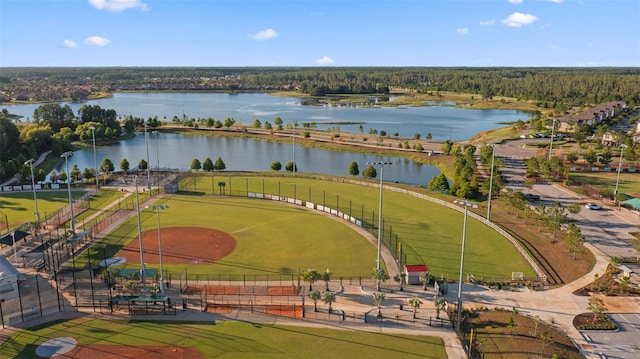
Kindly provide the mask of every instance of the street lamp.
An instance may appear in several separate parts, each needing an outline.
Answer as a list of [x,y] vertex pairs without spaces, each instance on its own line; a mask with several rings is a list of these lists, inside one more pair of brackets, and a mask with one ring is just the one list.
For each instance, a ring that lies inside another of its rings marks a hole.
[[462,311],[462,288],[464,265],[464,258],[466,242],[466,229],[467,223],[468,207],[477,208],[477,205],[464,200],[454,200],[454,203],[464,205],[464,216],[463,223],[462,244],[461,250],[460,269],[459,280],[458,284],[457,303],[456,331],[460,332],[461,319]]
[[295,160],[295,128],[296,124],[295,120],[292,124],[292,156],[293,166],[292,171],[294,177],[297,170]]
[[549,150],[549,155],[548,157],[550,161],[552,157],[552,147],[554,136],[555,129],[555,125],[556,119],[553,119],[552,124],[552,131],[550,139]]
[[31,178],[33,194],[34,202],[35,205],[36,223],[38,230],[40,229],[40,216],[38,206],[36,191],[35,186],[35,182],[33,166],[34,159],[31,159],[27,161],[26,160],[25,165],[29,164],[31,172]]
[[[157,171],[156,176],[159,176],[160,169],[159,152],[159,132],[158,130],[154,130],[153,133],[155,134],[156,140],[156,149],[157,167]],[[157,177],[158,181],[158,192],[160,188],[160,182],[159,177]]]
[[70,220],[71,230],[75,235],[75,227],[74,214],[72,198],[71,193],[71,177],[69,172],[68,157],[72,156],[74,152],[68,151],[60,155],[65,159],[66,166],[66,170],[68,182],[68,195],[70,210],[71,219]]
[[157,228],[158,244],[159,256],[160,276],[160,280],[159,278],[161,293],[164,295],[166,292],[166,287],[163,278],[163,273],[162,250],[161,232],[160,219],[160,211],[170,207],[166,205],[153,205],[145,207],[156,211],[157,217]]
[[379,161],[379,162],[366,163],[369,165],[380,165],[380,181],[379,204],[379,212],[378,227],[377,250],[376,269],[379,271],[381,267],[381,251],[383,218],[382,208],[383,198],[383,171],[384,165],[392,165],[392,162]]
[[490,174],[490,182],[488,198],[487,219],[487,221],[490,221],[491,206],[492,194],[492,186],[494,170],[495,147],[497,145],[490,145],[492,149],[491,167]]
[[151,187],[150,170],[149,149],[148,141],[147,137],[147,124],[145,121],[144,127],[145,141],[146,151],[147,171],[147,187],[149,192],[149,196],[151,196]]
[[98,171],[97,158],[96,151],[95,132],[95,127],[93,126],[88,127],[91,129],[92,133],[93,144],[94,160],[95,173],[96,185],[96,189],[98,192],[99,188],[99,178]]
[[617,200],[618,190],[620,174],[621,172],[621,168],[623,153],[625,147],[626,149],[626,145],[622,144],[620,144],[620,154],[618,170],[616,181],[616,184],[614,192],[614,200],[618,201]]
[[141,264],[141,274],[143,287],[143,291],[146,291],[145,267],[143,246],[142,231],[141,220],[140,207],[138,185],[138,177],[136,176],[134,177],[135,185],[136,205],[137,219],[139,239],[140,260]]

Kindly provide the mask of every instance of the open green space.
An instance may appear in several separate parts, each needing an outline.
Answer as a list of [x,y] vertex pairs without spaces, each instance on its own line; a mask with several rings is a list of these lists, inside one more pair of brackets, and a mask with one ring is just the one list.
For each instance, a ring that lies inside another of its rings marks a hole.
[[[171,195],[157,202],[169,207],[160,213],[161,227],[199,227],[216,229],[229,233],[236,241],[236,248],[232,253],[213,263],[188,265],[189,275],[204,274],[295,274],[307,268],[330,269],[337,276],[370,276],[376,257],[376,249],[354,230],[329,217],[317,215],[300,207],[287,206],[276,202],[234,197],[220,197],[185,195]],[[137,218],[135,216],[107,236],[103,243],[106,247],[98,245],[91,249],[92,262],[114,255],[124,246],[138,236]],[[141,208],[142,231],[157,230],[157,214],[152,208]],[[186,264],[163,264],[163,268],[176,274],[184,271]],[[82,266],[87,258],[83,255],[78,258],[76,265]],[[139,268],[139,263],[127,263],[125,267]],[[148,263],[148,268],[159,268],[158,263]]]
[[[614,191],[617,178],[616,168],[612,172],[571,172],[569,175],[571,179],[583,185],[587,185],[595,188],[600,191],[607,190]],[[630,195],[634,193],[640,193],[640,173],[621,173],[619,179],[619,193]]]
[[[186,178],[180,185],[182,191],[191,191],[189,195],[170,195],[160,201],[170,208],[161,212],[161,227],[196,226],[222,230],[232,235],[239,242],[235,252],[212,264],[189,265],[189,273],[223,273],[227,274],[270,273],[296,273],[299,268],[330,268],[335,276],[370,276],[375,263],[376,249],[357,233],[338,221],[310,212],[301,207],[290,206],[274,201],[245,198],[248,192],[286,197],[294,197],[298,199],[337,209],[341,212],[363,220],[363,225],[377,235],[379,189],[364,185],[297,177],[263,177],[233,176],[228,174],[224,176]],[[385,190],[383,204],[384,224],[383,241],[402,242],[402,250],[408,264],[423,263],[428,265],[433,275],[452,279],[458,276],[464,214],[437,204],[401,193]],[[520,271],[526,276],[535,276],[534,272],[523,258],[507,240],[481,223],[468,217],[465,262],[465,272],[484,279],[511,277],[511,272]],[[115,255],[119,249],[138,237],[137,218],[133,218],[108,236],[104,244],[93,249],[92,258],[99,260],[106,256]],[[141,211],[143,231],[157,228],[156,212],[147,209]],[[165,265],[165,270],[182,271],[185,265]],[[219,182],[226,182],[223,189]]]
[[[9,224],[9,228],[15,228],[27,222],[36,222],[35,208],[35,204],[32,191],[24,191],[20,192],[0,192],[0,222],[4,223],[6,214]],[[68,190],[45,190],[41,191],[37,191],[36,198],[37,196],[38,209],[40,213],[41,221],[44,221],[47,216],[58,211],[64,207],[69,205],[68,194]],[[72,197],[75,198],[81,197],[84,193],[83,191],[76,191],[72,190]],[[6,231],[4,225],[0,230],[1,234]]]
[[127,193],[111,188],[103,188],[91,198],[86,204],[88,208],[77,216],[75,217],[76,223],[79,223],[93,215],[105,207],[117,201]]
[[333,358],[422,358],[427,354],[429,358],[447,358],[442,339],[426,336],[374,333],[361,331],[325,329],[236,322],[199,323],[134,321],[130,322],[84,319],[53,322],[42,326],[20,331],[10,337],[0,348],[0,356],[7,358],[34,358],[37,346],[49,339],[66,336],[76,339],[79,345],[120,345],[140,347],[147,346],[195,347],[205,358],[223,357],[228,358],[260,358],[267,357],[308,358],[312,357]]

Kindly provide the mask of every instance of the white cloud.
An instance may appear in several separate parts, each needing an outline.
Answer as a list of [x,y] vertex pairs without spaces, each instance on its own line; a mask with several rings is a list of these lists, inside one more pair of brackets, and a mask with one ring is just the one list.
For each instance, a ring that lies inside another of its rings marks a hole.
[[463,28],[460,28],[456,29],[456,33],[460,34],[461,35],[465,35],[469,33],[469,28],[465,28],[467,27]]
[[515,12],[507,17],[506,19],[501,20],[501,23],[509,27],[520,27],[524,25],[529,25],[536,21],[537,21],[537,17],[531,14],[526,14]]
[[315,64],[320,66],[329,65],[333,64],[335,61],[330,57],[325,55],[321,58],[314,61]]
[[481,21],[478,23],[482,26],[491,26],[495,24],[495,20],[491,19],[493,20]]
[[116,12],[120,12],[125,10],[134,8],[138,8],[142,11],[147,11],[151,9],[144,3],[139,0],[88,0],[89,4],[93,7],[99,10],[104,10]]
[[62,44],[63,47],[69,48],[73,48],[77,47],[77,43],[75,41],[67,39],[65,39]]
[[96,46],[100,47],[109,45],[111,42],[110,40],[99,36],[91,36],[84,40],[84,44],[88,46]]
[[546,0],[554,3],[561,3],[565,0]]
[[523,0],[508,0],[509,3],[514,4],[522,4],[523,2]]
[[254,40],[261,41],[268,40],[276,38],[278,35],[276,31],[272,29],[268,29],[262,30],[251,36],[251,38],[256,39]]

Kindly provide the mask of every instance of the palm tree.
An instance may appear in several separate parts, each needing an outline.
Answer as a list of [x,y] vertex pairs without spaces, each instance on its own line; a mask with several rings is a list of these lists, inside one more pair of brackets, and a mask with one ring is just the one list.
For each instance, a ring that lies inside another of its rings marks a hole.
[[418,308],[419,309],[422,302],[417,296],[411,297],[408,301],[409,306],[413,309],[413,319],[417,318],[416,317],[416,313]]
[[378,314],[376,315],[380,318],[382,317],[381,308],[382,305],[385,299],[385,293],[379,292],[375,292],[377,293],[373,293],[373,301],[374,305],[376,305],[378,309]]
[[321,276],[320,275],[317,271],[316,269],[308,269],[304,271],[303,270],[302,277],[304,281],[309,283],[310,284],[309,289],[310,291],[313,290],[313,283],[318,280],[319,280]]
[[373,273],[373,277],[376,281],[376,289],[379,293],[380,289],[381,281],[385,281],[389,279],[389,277],[384,269],[380,268],[381,269],[374,268]]
[[394,276],[394,281],[395,281],[400,284],[400,291],[403,291],[403,287],[405,283],[406,273],[403,272],[399,274]]
[[434,305],[436,309],[437,317],[437,319],[440,319],[440,311],[444,309],[445,309],[446,304],[446,300],[445,298],[440,296],[436,296],[435,298],[434,296]]
[[329,287],[329,283],[331,279],[332,273],[328,270],[330,269],[326,269],[326,271],[321,275],[321,279],[325,282],[326,286],[326,291],[330,291]]
[[336,296],[334,292],[326,291],[328,292],[325,292],[323,297],[322,300],[324,303],[329,305],[329,313],[333,312],[332,311],[332,303],[336,301]]
[[310,292],[309,291],[308,295],[311,300],[313,300],[314,304],[314,312],[317,312],[317,301],[321,299],[321,295],[320,291],[316,290],[314,290]]
[[425,291],[427,290],[427,286],[431,278],[431,275],[429,271],[425,271],[427,272],[421,272],[419,276],[419,280],[423,283],[423,290]]

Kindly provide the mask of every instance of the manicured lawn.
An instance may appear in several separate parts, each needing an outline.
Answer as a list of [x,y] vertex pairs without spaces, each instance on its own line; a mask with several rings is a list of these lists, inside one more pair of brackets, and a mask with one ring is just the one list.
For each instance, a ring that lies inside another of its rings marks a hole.
[[[322,270],[328,268],[337,276],[371,276],[372,269],[375,265],[376,249],[352,229],[331,218],[314,214],[300,207],[288,206],[270,201],[232,197],[176,195],[167,197],[159,202],[170,207],[160,212],[161,227],[200,227],[217,229],[229,233],[237,242],[236,250],[220,260],[209,264],[188,265],[189,274],[297,274],[299,269],[315,268]],[[137,218],[135,216],[106,237],[107,256],[115,255],[119,249],[138,236]],[[155,230],[157,226],[156,212],[150,209],[142,209],[141,214],[142,231]],[[163,264],[164,269],[176,273],[182,272],[187,265],[181,264]],[[103,246],[99,245],[92,249],[93,261],[101,260],[105,255],[102,250]],[[81,255],[76,264],[82,266],[87,257]],[[149,268],[158,268],[158,264],[148,263]],[[139,263],[132,263],[125,266],[139,267]]]
[[95,195],[91,199],[88,204],[89,208],[76,217],[75,216],[76,223],[80,223],[80,222],[94,214],[99,210],[112,203],[118,201],[119,198],[123,197],[126,193],[112,188],[103,188]]
[[[463,217],[461,213],[434,203],[403,194],[386,190],[383,195],[384,240],[388,241],[391,236],[395,248],[396,239],[403,243],[403,251],[407,258],[407,263],[424,263],[428,265],[432,274],[452,279],[458,276],[462,237]],[[379,188],[354,184],[297,177],[273,177],[219,176],[211,177],[186,178],[181,184],[181,189],[202,192],[205,197],[211,197],[212,185],[215,194],[219,194],[221,189],[218,183],[225,181],[224,193],[236,196],[245,196],[247,191],[289,197],[294,197],[298,199],[337,209],[344,213],[363,220],[365,227],[378,227]],[[487,279],[494,277],[510,277],[512,272],[524,272],[524,276],[535,276],[534,272],[522,257],[506,239],[482,224],[468,217],[465,259],[465,272]],[[448,201],[453,201],[454,197],[448,197]],[[335,236],[327,235],[327,239]]]
[[[8,218],[10,228],[15,228],[27,222],[36,222],[35,209],[35,204],[32,191],[24,191],[22,192],[0,192],[0,221],[3,225],[0,232],[5,233],[4,223],[5,219],[3,212]],[[69,205],[68,194],[67,190],[45,190],[37,191],[36,195],[38,204],[38,209],[40,213],[41,221],[45,220],[46,216],[51,214]],[[85,192],[72,190],[72,196],[75,198],[82,196]]]
[[34,358],[37,346],[48,339],[67,336],[76,339],[79,345],[106,345],[194,347],[206,358],[222,357],[227,358],[262,358],[271,357],[304,358],[318,357],[327,358],[425,358],[447,358],[441,339],[423,336],[375,333],[347,330],[339,330],[234,322],[199,323],[135,322],[78,319],[67,321],[60,321],[21,331],[15,334],[0,347],[0,356],[8,358]]

